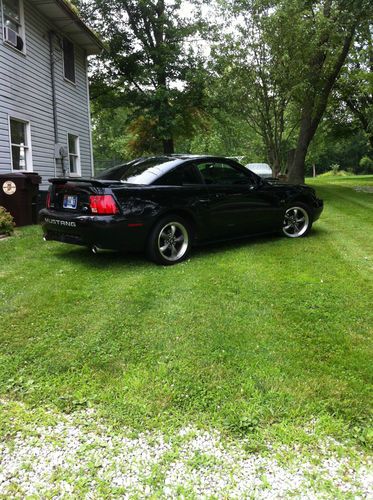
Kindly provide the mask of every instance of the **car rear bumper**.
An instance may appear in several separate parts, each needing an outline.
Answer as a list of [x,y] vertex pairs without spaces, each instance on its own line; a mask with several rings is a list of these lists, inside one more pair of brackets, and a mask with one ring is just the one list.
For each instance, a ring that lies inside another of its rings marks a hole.
[[59,241],[65,243],[87,246],[94,246],[104,249],[138,251],[142,251],[145,247],[146,239],[148,231],[148,226],[144,221],[134,220],[130,220],[120,215],[107,215],[103,216],[83,215],[64,213],[46,209],[39,211],[39,220],[42,226],[45,239]]

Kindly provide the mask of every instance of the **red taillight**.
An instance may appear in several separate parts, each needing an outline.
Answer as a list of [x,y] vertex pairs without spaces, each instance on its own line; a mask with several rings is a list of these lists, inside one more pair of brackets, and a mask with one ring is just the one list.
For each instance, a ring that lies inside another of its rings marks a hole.
[[51,202],[51,196],[49,191],[48,191],[46,199],[46,207],[49,208],[50,208]]
[[97,214],[106,215],[110,215],[117,214],[119,211],[114,199],[111,195],[98,195],[96,196],[90,196],[90,208],[92,213]]

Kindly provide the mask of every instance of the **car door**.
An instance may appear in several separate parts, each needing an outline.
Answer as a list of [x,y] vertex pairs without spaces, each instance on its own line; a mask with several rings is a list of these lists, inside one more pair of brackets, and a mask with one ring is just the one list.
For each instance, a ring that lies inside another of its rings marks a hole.
[[167,205],[167,210],[173,209],[178,210],[180,209],[185,210],[192,214],[196,224],[198,238],[202,241],[210,237],[209,231],[210,225],[210,199],[207,187],[204,182],[196,167],[193,163],[186,163],[178,166],[165,174],[156,181],[154,185],[159,186],[162,202]]
[[210,221],[210,229],[211,237],[220,238],[267,232],[275,225],[274,220],[279,209],[275,200],[268,190],[263,187],[259,178],[253,175],[238,164],[225,159],[199,161],[196,165],[208,189],[209,195]]

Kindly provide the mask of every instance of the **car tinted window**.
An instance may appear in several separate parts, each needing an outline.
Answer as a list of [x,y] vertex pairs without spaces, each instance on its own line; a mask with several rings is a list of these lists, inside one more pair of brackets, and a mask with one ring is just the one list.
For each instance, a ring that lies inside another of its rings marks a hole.
[[150,158],[135,160],[119,166],[110,169],[103,172],[96,177],[99,179],[114,180],[118,180],[129,183],[146,185],[150,184],[160,175],[161,171],[158,166],[175,161],[167,157]]
[[230,164],[222,162],[209,161],[207,162],[202,162],[197,165],[200,172],[206,184],[226,185],[230,185],[245,184],[250,183],[250,176],[243,171],[235,167]]
[[159,178],[156,182],[157,185],[175,186],[192,184],[193,185],[202,183],[201,178],[198,174],[194,165],[182,165],[163,175],[160,179]]

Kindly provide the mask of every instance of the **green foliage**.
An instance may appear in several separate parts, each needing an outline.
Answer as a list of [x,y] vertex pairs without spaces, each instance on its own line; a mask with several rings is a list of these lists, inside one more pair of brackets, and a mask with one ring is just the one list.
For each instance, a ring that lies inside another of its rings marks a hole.
[[321,178],[327,177],[325,178],[329,177],[333,176],[333,177],[337,176],[342,177],[351,177],[351,173],[344,170],[341,170],[338,164],[333,164],[332,166],[331,164],[332,170],[330,170],[318,175],[318,177],[323,177]]
[[145,0],[144,2],[112,0],[108,1],[92,0],[86,4],[86,14],[107,43],[107,50],[98,58],[92,80],[92,100],[99,102],[100,107],[125,108],[133,121],[137,119],[137,126],[133,126],[130,132],[132,135],[127,146],[136,154],[140,151],[147,152],[150,145],[153,150],[153,144],[142,145],[142,138],[149,139],[148,131],[151,127],[156,149],[172,152],[174,137],[186,123],[184,118],[201,106],[202,93],[201,64],[198,51],[193,49],[191,39],[202,27],[202,23],[197,19],[187,19],[181,15],[181,3],[177,1],[171,2]]
[[248,7],[248,12],[244,12],[244,6],[237,10],[238,3],[233,6],[233,12],[228,9],[228,13],[234,17],[239,13],[243,19],[235,35],[230,34],[222,38],[214,48],[214,60],[213,73],[220,75],[214,87],[214,97],[219,106],[229,110],[235,119],[249,127],[262,143],[262,161],[266,160],[273,168],[275,174],[285,168],[287,142],[292,131],[290,110],[290,100],[293,84],[288,68],[288,62],[284,56],[278,49],[280,33],[275,29],[271,9],[256,4]]
[[339,164],[343,170],[347,170],[357,174],[361,172],[359,166],[359,162],[361,158],[369,153],[369,147],[366,140],[365,134],[357,124],[345,123],[336,116],[335,111],[334,102],[332,102],[322,122],[319,127],[312,143],[309,149],[306,166],[306,171],[309,176],[312,172],[312,165],[315,164],[317,174],[328,171],[333,163]]
[[336,113],[340,121],[347,123],[351,126],[351,121],[358,124],[364,132],[372,151],[373,147],[373,70],[372,72],[373,56],[372,31],[371,16],[367,16],[358,28],[355,40],[346,65],[343,70],[334,92],[334,96],[336,103]]
[[0,206],[0,235],[10,235],[13,233],[15,224],[14,223],[13,218],[10,213],[5,210],[6,209]]
[[360,173],[367,174],[373,173],[373,162],[372,158],[368,157],[367,155],[360,159],[359,166]]
[[[209,94],[208,98],[211,105],[209,112],[195,129],[193,136],[178,140],[176,143],[178,151],[194,153],[232,156],[237,157],[244,157],[243,162],[253,162],[264,161],[266,158],[266,153],[260,139],[243,117],[231,114],[217,104],[217,96]],[[213,87],[209,91],[214,92]]]
[[127,148],[128,137],[127,126],[127,121],[130,113],[124,108],[102,108],[97,102],[93,101],[91,105],[92,119],[93,149],[95,164],[95,169],[96,173],[102,170],[113,166],[129,159]]
[[[244,157],[246,161],[267,161],[276,171],[288,169],[295,161],[289,152],[296,151],[297,164],[309,174],[314,163],[318,173],[328,171],[332,163],[339,163],[342,169],[358,172],[360,158],[371,154],[372,84],[370,26],[368,22],[371,5],[367,0],[348,1],[336,0],[305,2],[298,0],[280,0],[275,2],[240,0],[228,0],[209,5],[209,30],[198,12],[203,0],[192,0],[190,16],[186,16],[181,3],[177,1],[147,0],[143,2],[112,0],[90,0],[79,3],[82,14],[101,34],[107,44],[107,51],[94,60],[91,92],[94,128],[94,151],[96,163],[100,169],[133,157],[168,151],[221,154]],[[211,56],[205,56],[207,44],[211,49]],[[221,13],[221,23],[213,15]],[[347,56],[345,69],[342,64]],[[342,74],[337,80],[342,65]]]
[[[294,154],[288,164],[290,181],[301,182],[304,178],[304,167],[308,148],[316,132],[325,112],[330,94],[348,54],[356,30],[366,18],[364,14],[372,9],[370,3],[364,0],[354,2],[334,1],[323,1],[306,2],[299,0],[286,0],[270,3],[261,1],[253,2],[242,0],[238,2],[226,2],[233,14],[239,16],[243,35],[237,44],[233,43],[235,57],[243,45],[243,54],[241,61],[230,56],[231,66],[225,65],[230,70],[238,66],[238,72],[244,70],[243,77],[238,85],[244,98],[236,99],[236,106],[243,106],[243,111],[262,138],[272,164],[283,163],[285,158],[284,148],[294,149]],[[236,83],[233,77],[232,84]]]
[[331,170],[333,174],[333,175],[337,175],[340,170],[340,165],[335,163],[331,165]]

